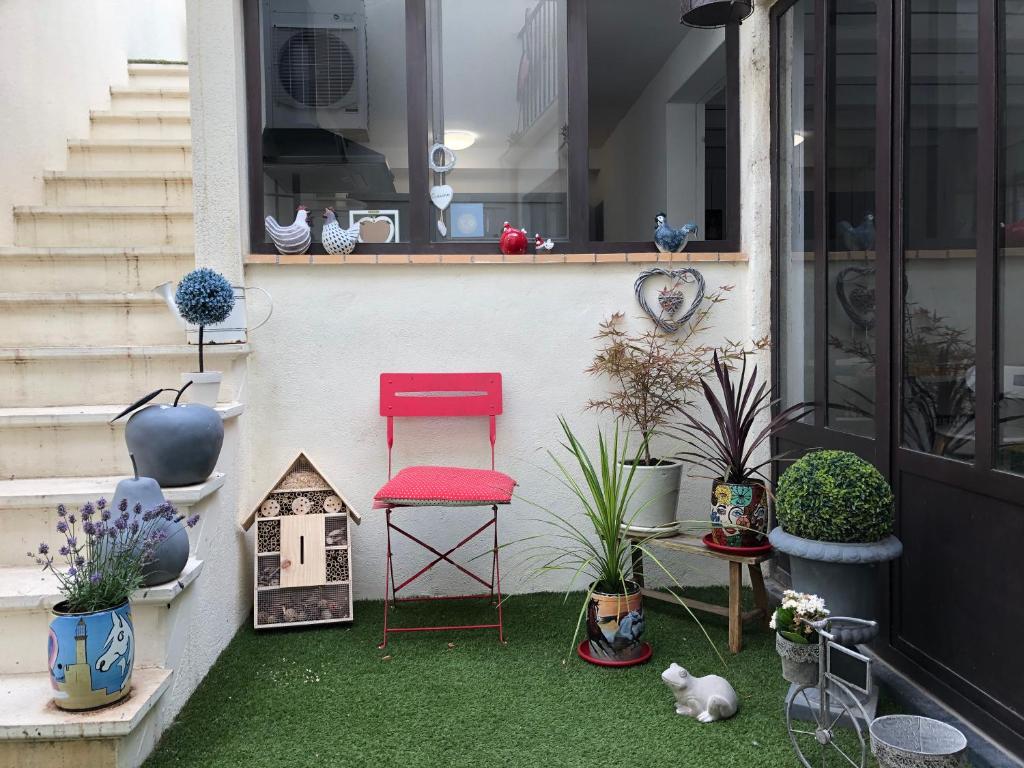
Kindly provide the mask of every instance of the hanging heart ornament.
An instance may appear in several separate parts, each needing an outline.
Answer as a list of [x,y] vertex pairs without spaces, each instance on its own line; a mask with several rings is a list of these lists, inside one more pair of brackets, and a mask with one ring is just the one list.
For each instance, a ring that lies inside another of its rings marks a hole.
[[430,190],[430,197],[434,205],[441,211],[447,209],[452,200],[454,193],[454,189],[449,185],[445,184],[432,186]]
[[[658,268],[651,268],[641,272],[634,285],[634,292],[637,300],[643,310],[660,329],[668,333],[674,333],[693,317],[703,300],[705,293],[705,281],[700,272],[692,268],[669,270]],[[657,298],[660,311],[655,312],[648,302],[644,285],[649,278],[666,278],[672,282],[660,290]],[[694,285],[694,296],[688,307],[679,314],[686,302],[683,285]]]

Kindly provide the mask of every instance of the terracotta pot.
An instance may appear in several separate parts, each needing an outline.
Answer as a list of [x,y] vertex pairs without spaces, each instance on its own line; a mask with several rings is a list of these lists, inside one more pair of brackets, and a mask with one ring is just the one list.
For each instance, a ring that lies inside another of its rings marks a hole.
[[776,633],[776,650],[782,661],[783,678],[796,685],[817,683],[819,674],[819,647],[817,643],[809,644],[795,643]]
[[626,580],[627,593],[613,593],[594,590],[587,611],[587,630],[591,655],[596,659],[612,661],[629,661],[638,658],[644,651],[641,640],[645,625],[640,586]]
[[764,485],[756,482],[728,483],[716,478],[712,486],[710,516],[714,541],[719,545],[733,547],[748,547],[761,545],[766,541],[768,520],[766,493]]
[[86,710],[113,704],[124,698],[130,692],[135,646],[130,604],[126,601],[115,608],[87,613],[68,613],[66,603],[60,603],[53,608],[49,631],[48,663],[54,703],[57,707],[67,710]]

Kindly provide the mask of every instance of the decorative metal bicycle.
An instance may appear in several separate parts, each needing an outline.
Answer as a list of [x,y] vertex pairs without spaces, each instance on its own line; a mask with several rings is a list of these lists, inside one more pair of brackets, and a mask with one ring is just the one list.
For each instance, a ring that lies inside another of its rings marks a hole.
[[[787,705],[786,722],[792,745],[801,764],[807,768],[828,768],[851,765],[857,768],[866,767],[868,748],[867,731],[869,723],[867,714],[854,691],[867,695],[871,685],[871,659],[846,646],[869,641],[877,634],[877,622],[847,617],[830,617],[810,624],[818,634],[819,650],[819,675],[816,683],[800,685],[793,693]],[[863,688],[833,673],[831,654],[833,650],[865,664],[865,680]],[[805,707],[813,719],[806,721],[797,717],[798,711]]]

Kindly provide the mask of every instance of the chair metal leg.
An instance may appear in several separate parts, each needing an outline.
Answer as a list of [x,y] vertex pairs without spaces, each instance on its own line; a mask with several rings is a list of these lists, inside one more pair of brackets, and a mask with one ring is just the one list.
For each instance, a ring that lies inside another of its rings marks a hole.
[[497,591],[498,626],[499,632],[499,642],[504,643],[502,607],[502,598],[500,578],[499,550],[498,543],[498,507],[493,505],[494,535],[494,544],[493,565],[494,581]]
[[387,642],[388,630],[389,590],[393,585],[393,575],[392,556],[390,534],[390,507],[386,511],[387,547],[385,575],[384,606],[383,641],[377,647],[381,649],[386,648]]

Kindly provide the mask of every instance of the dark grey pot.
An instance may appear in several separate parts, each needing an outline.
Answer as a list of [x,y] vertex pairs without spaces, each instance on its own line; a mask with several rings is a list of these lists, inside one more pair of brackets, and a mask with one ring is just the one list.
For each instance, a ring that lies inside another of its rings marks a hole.
[[[164,531],[168,536],[156,549],[151,560],[143,568],[143,586],[152,586],[175,580],[185,567],[189,554],[189,542],[186,529],[181,521],[161,521],[154,526],[153,531]],[[133,509],[136,504],[140,504],[143,511],[155,509],[166,501],[157,482],[150,477],[137,477],[123,480],[116,486],[113,502],[113,514],[118,514],[119,506],[122,499],[126,501],[128,510]]]
[[[797,537],[777,527],[768,536],[774,548],[790,556],[790,574],[794,589],[799,592],[816,594],[824,599],[831,615],[879,620],[876,581],[879,565],[899,557],[902,552],[902,543],[893,535],[872,544],[825,542]],[[870,638],[859,639],[851,637],[844,642],[864,642]]]
[[192,403],[176,405],[150,405],[134,413],[126,424],[125,437],[129,452],[135,455],[139,475],[152,478],[162,487],[176,487],[200,483],[206,480],[214,470],[223,443],[224,429],[220,415],[213,409],[201,404]]

